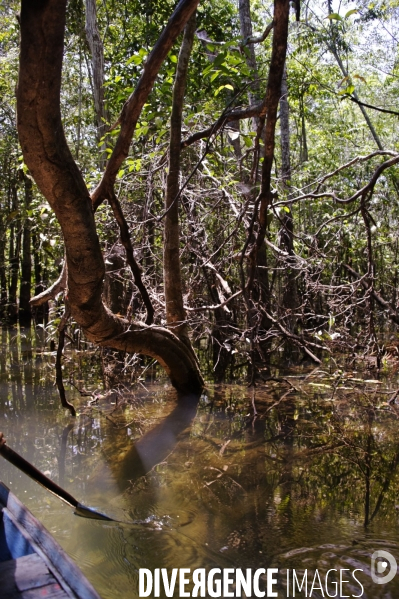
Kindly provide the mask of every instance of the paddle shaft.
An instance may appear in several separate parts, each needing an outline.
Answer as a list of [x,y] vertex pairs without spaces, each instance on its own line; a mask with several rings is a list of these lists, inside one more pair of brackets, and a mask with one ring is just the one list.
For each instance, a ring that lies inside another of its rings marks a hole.
[[87,507],[78,502],[74,497],[46,476],[34,466],[13,450],[5,443],[0,446],[0,454],[8,461],[45,488],[67,504],[75,509],[75,513],[80,516],[95,519],[112,521],[115,520],[89,507]]
[[0,447],[0,453],[4,458],[15,466],[38,483],[72,507],[76,508],[79,502],[71,495],[46,476],[40,471],[7,445],[5,444]]

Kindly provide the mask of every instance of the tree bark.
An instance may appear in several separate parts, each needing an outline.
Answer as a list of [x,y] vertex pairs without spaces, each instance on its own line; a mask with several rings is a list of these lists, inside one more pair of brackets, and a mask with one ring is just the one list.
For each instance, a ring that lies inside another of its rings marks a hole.
[[82,176],[68,148],[61,121],[60,106],[61,75],[63,54],[66,0],[22,0],[21,21],[21,43],[19,77],[17,98],[18,132],[24,159],[39,188],[53,209],[61,226],[65,243],[68,272],[68,299],[72,315],[84,331],[89,340],[106,347],[149,355],[157,359],[169,375],[174,386],[181,392],[200,391],[203,382],[194,357],[173,333],[163,328],[149,327],[141,323],[131,324],[109,311],[102,302],[102,288],[105,271],[103,258],[97,234],[91,200]]
[[169,327],[181,338],[188,338],[188,333],[186,321],[186,315],[183,304],[183,290],[181,274],[180,253],[179,200],[178,201],[179,187],[181,142],[182,135],[181,131],[184,100],[187,78],[189,60],[193,44],[196,24],[195,12],[186,25],[178,60],[173,94],[171,120],[169,152],[169,166],[165,201],[164,242],[163,260],[166,313],[166,320]]

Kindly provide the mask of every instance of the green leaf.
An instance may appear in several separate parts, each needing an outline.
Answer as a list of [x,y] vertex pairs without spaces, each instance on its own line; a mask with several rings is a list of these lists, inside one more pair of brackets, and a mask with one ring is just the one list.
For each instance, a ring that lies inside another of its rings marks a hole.
[[346,13],[344,18],[346,19],[347,18],[354,14],[357,14],[359,12],[358,9],[352,9],[350,10]]
[[203,71],[203,76],[205,76],[209,74],[213,69],[214,66],[212,62],[211,64],[206,67]]
[[173,63],[177,63],[177,56],[175,55],[171,55],[170,58],[171,62]]
[[19,210],[15,210],[9,214],[6,219],[7,224],[8,223],[12,221],[18,214],[19,216]]
[[225,61],[226,57],[224,53],[220,53],[215,59],[212,64],[213,64],[213,67],[215,67],[219,66]]
[[218,96],[221,90],[226,88],[231,90],[235,90],[234,89],[230,84],[226,84],[219,87],[216,91],[214,95],[215,97]]
[[142,63],[143,61],[143,57],[139,55],[136,54],[132,56],[126,61],[126,65],[131,65],[129,64],[133,63],[136,65],[138,65]]
[[343,18],[337,13],[332,13],[325,17],[331,20],[334,20],[343,21]]

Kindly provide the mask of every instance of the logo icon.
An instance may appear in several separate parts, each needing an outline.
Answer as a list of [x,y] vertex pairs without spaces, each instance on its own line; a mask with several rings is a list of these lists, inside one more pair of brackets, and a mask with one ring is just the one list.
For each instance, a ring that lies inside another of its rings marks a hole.
[[376,550],[371,557],[371,576],[374,583],[379,584],[386,584],[392,580],[396,574],[398,568],[397,563],[393,555],[387,551],[383,550]]

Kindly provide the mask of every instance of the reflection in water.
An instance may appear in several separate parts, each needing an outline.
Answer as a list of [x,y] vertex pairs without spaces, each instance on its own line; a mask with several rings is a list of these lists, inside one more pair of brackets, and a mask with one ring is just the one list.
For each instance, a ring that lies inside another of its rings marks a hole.
[[65,464],[67,445],[67,441],[69,433],[74,427],[74,423],[70,423],[66,426],[65,426],[63,431],[62,431],[60,447],[60,453],[58,459],[58,478],[59,484],[62,488],[65,484]]
[[[120,407],[104,402],[89,409],[78,396],[70,396],[81,412],[75,421],[60,407],[53,381],[54,357],[41,351],[41,343],[3,329],[0,359],[0,428],[15,448],[86,505],[93,505],[119,519],[134,521],[133,526],[78,519],[64,506],[5,462],[0,461],[0,477],[25,502],[74,558],[105,599],[137,598],[138,568],[215,567],[259,568],[276,567],[280,569],[280,597],[287,597],[285,572],[295,568],[298,574],[308,569],[310,578],[317,568],[321,577],[333,568],[362,568],[363,597],[398,597],[399,587],[395,579],[387,585],[372,584],[370,577],[370,555],[377,549],[388,549],[399,561],[398,486],[399,443],[397,406],[387,404],[389,384],[366,383],[353,373],[342,373],[338,384],[327,372],[293,373],[293,387],[275,381],[255,390],[256,415],[254,419],[249,390],[239,385],[210,387],[200,401],[191,396],[177,401],[174,392],[154,385],[147,392],[139,391]],[[71,367],[88,387],[98,387],[88,354],[80,353]],[[348,585],[346,595],[357,594],[360,587]]]
[[199,400],[198,395],[186,395],[179,398],[176,406],[173,411],[135,443],[132,446],[125,455],[118,474],[118,483],[122,491],[125,490],[130,483],[147,473],[156,465],[162,462],[176,447],[179,441],[179,437],[187,428],[192,422],[196,414]]

